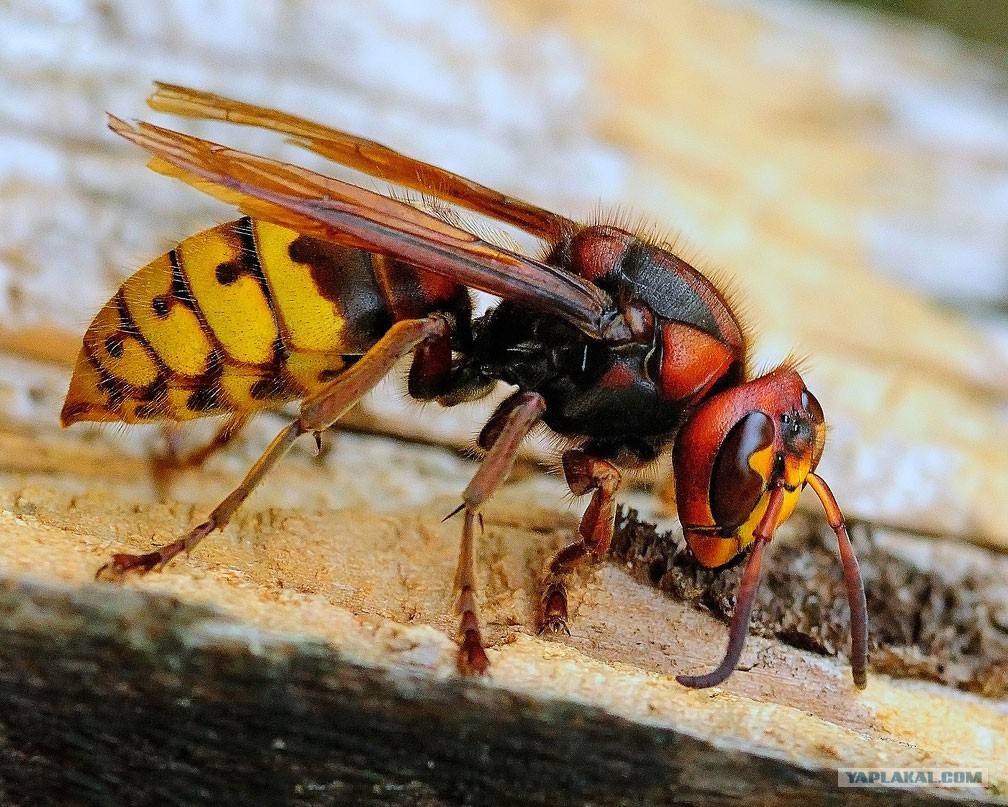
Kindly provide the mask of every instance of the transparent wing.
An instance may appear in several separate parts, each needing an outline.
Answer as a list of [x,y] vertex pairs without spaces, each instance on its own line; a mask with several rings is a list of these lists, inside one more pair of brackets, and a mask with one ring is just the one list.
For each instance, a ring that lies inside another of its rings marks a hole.
[[423,192],[510,224],[553,243],[580,228],[574,221],[479,184],[459,175],[402,154],[379,143],[276,110],[181,86],[157,82],[155,91],[147,100],[154,110],[196,118],[219,120],[264,128],[289,135],[292,142],[341,164],[375,177]]

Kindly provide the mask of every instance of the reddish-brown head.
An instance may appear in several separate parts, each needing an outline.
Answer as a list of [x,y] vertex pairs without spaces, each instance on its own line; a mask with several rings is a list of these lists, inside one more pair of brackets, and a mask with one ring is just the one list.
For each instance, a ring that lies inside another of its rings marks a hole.
[[711,568],[728,562],[753,541],[753,532],[765,511],[773,488],[783,487],[784,497],[778,524],[791,514],[802,486],[822,455],[825,436],[823,412],[816,398],[806,389],[798,371],[785,367],[711,397],[695,409],[677,436],[674,458],[678,510],[685,536],[700,563]]
[[806,483],[813,487],[838,538],[852,620],[852,668],[856,685],[864,687],[866,680],[867,617],[863,584],[839,508],[824,481],[814,473],[824,450],[825,432],[823,411],[796,371],[786,365],[752,381],[715,394],[697,407],[678,433],[673,457],[679,516],[687,542],[702,566],[719,567],[753,545],[738,592],[726,654],[718,668],[706,675],[677,677],[685,686],[706,687],[723,682],[734,669],[741,654],[758,585],[763,546],[770,541],[776,528],[790,516]]

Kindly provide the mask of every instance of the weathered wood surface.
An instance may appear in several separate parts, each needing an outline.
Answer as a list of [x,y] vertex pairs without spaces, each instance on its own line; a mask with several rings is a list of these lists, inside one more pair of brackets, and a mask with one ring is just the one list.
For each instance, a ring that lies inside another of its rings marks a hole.
[[[987,766],[995,782],[1007,780],[1005,705],[929,684],[873,674],[867,692],[854,692],[845,660],[801,651],[771,638],[752,636],[740,669],[721,690],[690,692],[674,682],[674,674],[705,668],[719,657],[725,637],[724,625],[691,605],[666,596],[612,566],[574,590],[572,636],[558,641],[536,636],[535,610],[543,560],[569,538],[575,516],[531,504],[558,500],[562,483],[534,472],[513,481],[486,513],[486,530],[479,552],[482,605],[493,667],[488,684],[514,693],[599,707],[634,723],[660,727],[753,755],[754,771],[770,756],[819,773],[808,781],[807,799],[832,799],[837,765]],[[241,658],[261,630],[292,643],[299,635],[327,643],[350,661],[390,668],[446,682],[454,679],[453,619],[449,606],[458,524],[439,520],[451,507],[473,464],[445,452],[374,437],[343,434],[325,468],[301,452],[278,470],[277,483],[219,536],[207,541],[184,563],[130,585],[178,603],[203,603],[246,628],[225,628],[231,650]],[[90,458],[108,474],[93,473],[83,485],[57,490],[53,480],[72,477],[60,470],[81,463],[81,456],[51,451],[45,470],[27,475],[0,500],[0,568],[8,579],[90,587],[95,568],[115,550],[146,548],[173,535],[200,516],[200,507],[176,504],[134,505],[111,493],[122,480],[142,473],[143,467],[116,466],[113,455]],[[66,679],[45,680],[54,660],[83,672],[71,639],[63,636],[67,621],[88,625],[91,615],[55,620],[29,609],[48,651],[36,653],[14,642],[11,665],[39,670],[38,686],[51,693],[63,691]],[[231,481],[219,466],[209,473],[187,474],[176,487],[210,503]],[[132,681],[134,660],[112,650],[103,670],[111,687],[118,677]],[[426,505],[406,507],[397,499],[401,484],[416,485],[430,475]],[[193,731],[191,715],[177,710],[180,731]],[[400,730],[411,737],[417,712],[410,711]],[[99,588],[112,606],[122,595],[114,588]],[[174,675],[175,658],[164,658],[165,676]],[[326,495],[341,500],[341,507],[319,505]],[[88,778],[91,768],[73,768],[72,775]],[[322,478],[324,491],[311,488]]]
[[68,590],[9,584],[0,588],[0,701],[4,731],[0,738],[0,797],[6,803],[29,804],[458,804],[740,804],[806,805],[810,802],[861,805],[937,803],[933,796],[865,790],[835,791],[836,774],[718,744],[675,730],[622,719],[597,708],[453,680],[441,681],[405,669],[391,670],[349,663],[324,644],[269,635],[206,609],[127,591],[112,595],[98,587]]
[[[573,529],[561,482],[526,464],[488,514],[480,561],[493,669],[489,687],[454,680],[449,588],[459,527],[440,523],[474,468],[449,450],[341,433],[324,463],[296,451],[227,531],[167,573],[132,584],[155,598],[90,585],[94,570],[114,550],[152,546],[189,526],[231,487],[281,421],[263,416],[233,452],[179,479],[160,503],[145,458],[159,440],[150,429],[56,431],[55,421],[80,331],[126,274],[175,239],[231,214],[145,170],[142,157],[104,133],[103,112],[139,115],[151,78],[186,82],[280,105],[365,134],[569,214],[622,205],[676,231],[735,282],[753,325],[757,362],[778,360],[791,350],[812,356],[809,376],[833,423],[825,471],[850,515],[909,527],[909,536],[876,531],[916,572],[913,591],[944,592],[965,579],[989,581],[1005,563],[1008,474],[1005,352],[985,331],[877,273],[909,277],[956,304],[1005,303],[1004,208],[997,190],[1008,165],[1004,78],[938,35],[814,6],[633,3],[396,4],[103,4],[100,9],[16,2],[3,7],[0,187],[0,563],[2,578],[0,781],[10,802],[228,800],[228,794],[318,802],[356,797],[395,803],[483,802],[492,795],[633,803],[693,798],[809,803],[889,797],[834,788],[836,765],[986,765],[1002,796],[1008,781],[1005,684],[992,672],[990,698],[876,673],[864,695],[852,693],[844,660],[794,649],[768,629],[752,639],[740,671],[718,692],[687,693],[672,676],[708,666],[722,651],[723,623],[610,566],[581,588],[570,640],[535,637],[534,606],[541,563]],[[351,418],[356,426],[454,446],[467,445],[485,413],[478,407],[406,409],[392,381]],[[988,643],[952,670],[936,668],[940,654],[890,659],[884,669],[968,687],[979,661],[1000,657],[1008,595],[984,581],[977,620],[938,621],[953,648],[967,625]],[[217,138],[320,166],[314,159],[250,132],[193,126]],[[654,500],[632,491],[628,498],[648,516],[661,515]],[[798,541],[805,519],[780,537]]]

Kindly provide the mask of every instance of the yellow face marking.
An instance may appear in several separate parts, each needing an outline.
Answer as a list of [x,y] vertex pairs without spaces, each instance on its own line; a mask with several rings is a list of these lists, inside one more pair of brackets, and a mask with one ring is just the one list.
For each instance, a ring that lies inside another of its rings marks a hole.
[[791,487],[797,487],[804,483],[811,469],[811,450],[801,457],[798,458],[785,454],[785,458],[783,472],[783,480],[786,486]]
[[748,460],[749,465],[766,483],[769,479],[772,473],[774,462],[774,445],[772,442],[764,448],[754,452],[750,456]]
[[345,322],[332,303],[320,294],[307,265],[293,261],[289,253],[290,244],[298,237],[298,233],[260,220],[253,220],[262,268],[267,279],[278,314],[285,326],[289,346],[292,350],[330,352],[339,352]]
[[[769,501],[769,490],[765,491],[746,521],[738,528],[737,537],[736,552],[746,547],[754,541],[753,534],[765,512]],[[771,443],[764,448],[751,454],[748,463],[751,468],[758,473],[765,483],[769,480],[772,474],[775,458],[774,444]],[[781,514],[781,523],[792,513],[797,499],[797,494],[785,493]]]
[[225,284],[218,280],[218,267],[224,264],[241,265],[242,251],[229,228],[233,225],[223,225],[187,239],[178,246],[176,251],[194,297],[202,312],[207,323],[226,352],[239,363],[264,364],[271,360],[278,332],[271,308],[258,281],[248,274],[239,273]]
[[[785,453],[782,480],[785,486],[795,490],[785,490],[779,517],[778,524],[784,523],[794,511],[801,493],[801,487],[808,475],[811,465],[811,453],[798,459]],[[766,510],[769,500],[769,491],[766,491],[749,518],[739,529],[738,534],[741,548],[747,546],[754,540],[753,534]],[[763,474],[762,463],[767,463],[767,471],[764,478],[768,480],[773,462],[772,446],[769,450],[769,459],[760,458],[761,466],[756,465],[757,455],[764,452],[757,452],[750,463],[757,471]]]
[[158,366],[138,339],[122,332],[119,312],[115,298],[103,307],[85,334],[84,341],[91,354],[106,372],[134,387],[141,388],[148,386],[156,380],[158,373]]
[[[769,502],[769,491],[767,491],[760,500],[749,519],[738,529],[738,546],[740,550],[750,545],[754,539],[753,534],[764,514]],[[801,488],[791,491],[785,490],[779,517],[777,524],[783,524],[794,511],[800,496]]]
[[[724,546],[711,546],[711,558],[716,552],[718,562],[726,562],[754,542],[754,533],[766,511],[769,501],[770,491],[766,490],[747,519],[736,531],[736,540],[733,544],[724,539],[706,539],[712,541],[721,541]],[[778,522],[780,524],[787,520],[793,512],[800,497],[801,489],[810,469],[811,457],[804,457],[799,460],[785,455],[783,479],[786,486],[796,488],[792,491],[785,490]],[[774,447],[772,444],[750,455],[748,463],[765,481],[770,479],[773,469],[775,457]],[[706,557],[704,562],[713,565],[719,565]]]
[[197,376],[206,371],[212,349],[211,343],[195,313],[180,303],[171,301],[171,266],[167,255],[157,259],[138,271],[124,283],[123,292],[129,312],[142,335],[151,347],[171,370],[182,375]]

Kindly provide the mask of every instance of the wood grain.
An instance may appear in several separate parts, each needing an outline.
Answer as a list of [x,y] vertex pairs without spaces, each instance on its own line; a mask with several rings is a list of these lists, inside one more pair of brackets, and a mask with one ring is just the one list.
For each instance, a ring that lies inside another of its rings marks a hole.
[[0,798],[11,804],[61,803],[200,804],[236,803],[433,805],[471,803],[510,805],[586,802],[597,804],[749,803],[899,805],[938,803],[932,795],[869,790],[835,791],[835,776],[774,758],[761,758],[658,725],[632,722],[589,706],[397,671],[355,664],[317,643],[279,638],[232,622],[209,610],[127,591],[111,598],[101,589],[66,590],[8,585],[0,588],[0,696],[5,731],[0,738]]

